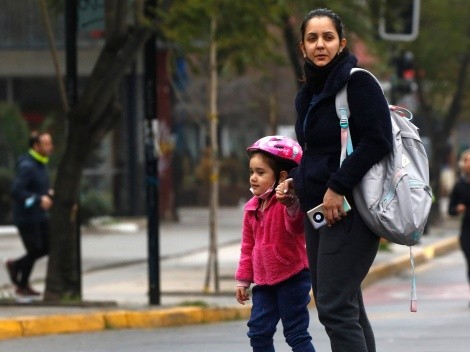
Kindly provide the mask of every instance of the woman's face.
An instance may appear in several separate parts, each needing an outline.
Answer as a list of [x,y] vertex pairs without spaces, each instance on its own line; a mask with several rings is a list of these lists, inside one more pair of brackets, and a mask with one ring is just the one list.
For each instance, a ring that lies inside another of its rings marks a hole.
[[332,20],[328,17],[312,17],[307,23],[303,40],[301,43],[301,48],[304,58],[308,58],[312,63],[319,67],[325,66],[343,49],[346,44],[346,39],[340,39]]
[[255,196],[261,196],[271,188],[276,180],[274,170],[270,167],[265,158],[263,154],[259,153],[254,153],[251,157],[249,163],[250,180],[250,185]]

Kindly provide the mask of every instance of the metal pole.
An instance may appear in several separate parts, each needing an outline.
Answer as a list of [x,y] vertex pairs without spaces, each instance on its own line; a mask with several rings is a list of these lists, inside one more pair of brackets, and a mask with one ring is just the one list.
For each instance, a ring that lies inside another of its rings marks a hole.
[[[154,128],[157,118],[156,89],[156,35],[152,35],[145,45],[144,52],[144,95],[145,125],[146,129],[145,144],[146,182],[147,215],[148,221],[147,229],[148,233],[148,263],[149,285],[149,305],[158,305],[161,303],[160,294],[160,267],[159,258],[160,254],[159,243],[159,195],[158,154],[155,145]],[[153,18],[155,15],[156,0],[146,0],[145,7],[146,16]]]
[[[65,17],[66,35],[65,39],[66,55],[66,90],[69,109],[73,109],[76,105],[78,100],[77,93],[77,42],[78,20],[78,11],[77,13],[78,0],[69,0],[65,2]],[[78,291],[81,299],[82,295],[81,258],[81,232],[80,209],[79,200],[77,199],[76,215],[75,222],[75,231],[76,249],[75,256],[76,261],[77,293]]]
[[65,40],[66,52],[66,86],[67,98],[69,107],[74,107],[77,102],[77,39],[78,17],[77,8],[78,0],[70,0],[65,2],[65,14],[66,36]]

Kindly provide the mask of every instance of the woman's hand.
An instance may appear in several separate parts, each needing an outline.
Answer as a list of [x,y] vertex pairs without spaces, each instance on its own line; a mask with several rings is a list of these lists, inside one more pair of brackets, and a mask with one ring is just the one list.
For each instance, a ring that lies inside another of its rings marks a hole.
[[328,188],[325,194],[323,199],[323,203],[324,215],[328,226],[332,226],[334,224],[338,221],[340,221],[342,217],[347,215],[343,208],[344,196],[339,194]]

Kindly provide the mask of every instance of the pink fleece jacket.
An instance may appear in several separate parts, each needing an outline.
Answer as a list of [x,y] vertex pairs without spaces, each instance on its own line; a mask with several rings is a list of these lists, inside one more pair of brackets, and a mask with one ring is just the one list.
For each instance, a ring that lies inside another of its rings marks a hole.
[[263,212],[258,209],[258,220],[255,216],[255,211],[258,206],[258,200],[255,196],[245,204],[239,265],[235,275],[237,281],[249,284],[254,283],[261,285],[273,285],[283,281],[298,273],[303,269],[309,267],[306,253],[303,222],[304,213],[299,210],[291,217],[288,213],[286,207],[280,203],[272,196]]

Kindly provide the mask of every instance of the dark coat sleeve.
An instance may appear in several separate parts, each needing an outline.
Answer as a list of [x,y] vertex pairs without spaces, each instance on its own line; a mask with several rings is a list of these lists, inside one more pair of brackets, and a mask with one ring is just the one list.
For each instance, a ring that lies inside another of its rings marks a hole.
[[332,174],[327,186],[339,194],[346,194],[351,192],[354,187],[363,177],[371,167],[392,151],[392,131],[390,114],[387,101],[383,93],[381,88],[374,78],[368,73],[359,71],[354,73],[349,80],[347,91],[348,95],[348,102],[351,113],[350,122],[350,131],[354,149],[353,153],[345,159],[340,168]]

